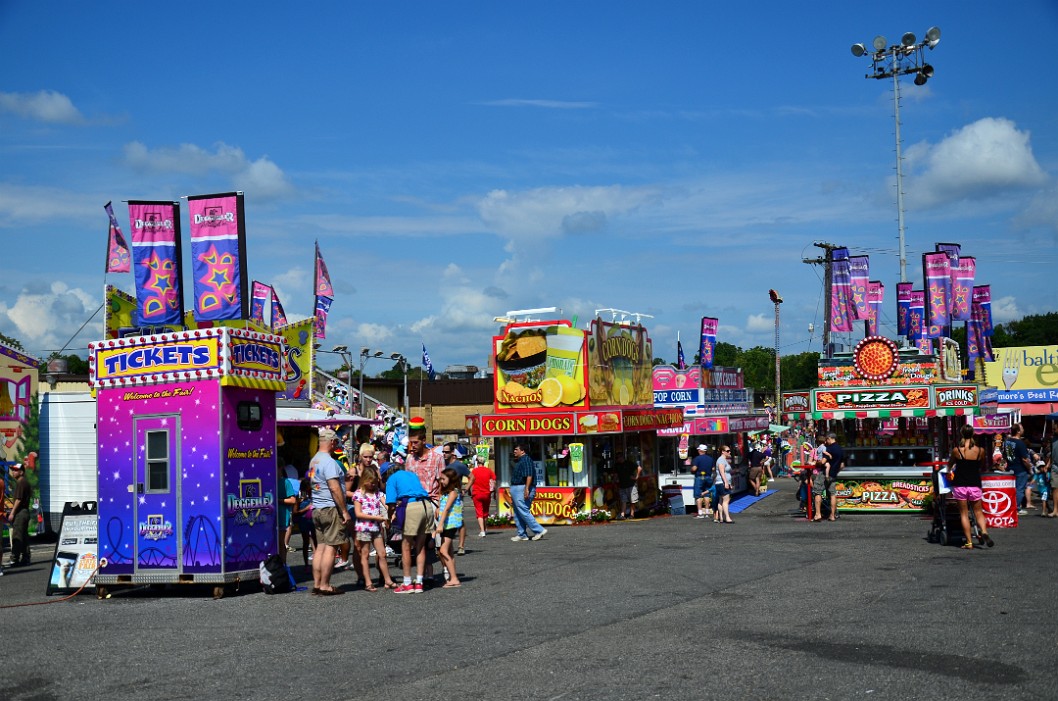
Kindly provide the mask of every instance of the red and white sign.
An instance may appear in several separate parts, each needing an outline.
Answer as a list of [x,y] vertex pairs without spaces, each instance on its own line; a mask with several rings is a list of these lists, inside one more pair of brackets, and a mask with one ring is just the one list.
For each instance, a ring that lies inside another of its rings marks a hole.
[[982,475],[982,508],[988,528],[1017,528],[1018,522],[1015,479],[1013,475]]

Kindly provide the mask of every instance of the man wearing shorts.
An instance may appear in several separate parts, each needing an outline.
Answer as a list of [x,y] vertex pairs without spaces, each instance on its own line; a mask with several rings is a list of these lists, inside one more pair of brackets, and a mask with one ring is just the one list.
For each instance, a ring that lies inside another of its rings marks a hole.
[[697,448],[698,454],[692,462],[691,471],[694,475],[693,494],[695,499],[697,511],[697,518],[704,519],[709,515],[712,490],[713,471],[715,460],[709,453],[709,447],[705,444],[699,444]]
[[333,587],[330,582],[338,548],[348,539],[348,530],[351,520],[345,503],[344,476],[340,467],[330,454],[337,442],[337,435],[333,430],[324,428],[319,430],[319,447],[317,453],[310,462],[309,471],[312,476],[311,483],[313,514],[313,521],[317,536],[317,546],[313,559],[313,571],[314,585],[311,594],[325,596],[339,595],[345,593]]
[[[394,589],[395,594],[423,593],[423,578],[426,565],[426,554],[425,545],[428,533],[434,528],[435,508],[418,476],[398,465],[394,465],[389,471],[385,486],[386,502],[390,509],[390,517],[394,515],[399,503],[404,503],[404,516],[401,541],[402,553],[403,583]],[[413,583],[411,575],[411,564],[414,559],[417,574]]]

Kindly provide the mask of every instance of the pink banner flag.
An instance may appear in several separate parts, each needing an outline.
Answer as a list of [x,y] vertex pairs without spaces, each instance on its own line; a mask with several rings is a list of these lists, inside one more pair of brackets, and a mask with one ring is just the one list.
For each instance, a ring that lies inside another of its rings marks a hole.
[[717,333],[718,329],[718,319],[709,317],[703,317],[701,321],[701,331],[699,357],[700,366],[706,369],[713,369]]
[[909,312],[908,331],[907,336],[909,341],[915,342],[924,337],[925,331],[925,322],[924,318],[925,310],[925,292],[922,290],[911,290],[909,297]]
[[251,295],[251,308],[250,319],[264,326],[264,307],[270,296],[271,290],[269,286],[255,280],[252,282]]
[[913,283],[907,282],[899,282],[897,285],[897,336],[909,336],[911,300],[911,295],[913,287]]
[[314,338],[325,339],[326,325],[330,307],[333,300],[327,297],[318,296],[316,300],[314,331]]
[[180,232],[180,206],[172,201],[140,201],[132,200],[128,202],[137,301],[137,323],[142,326],[183,325],[184,311],[182,288]]
[[322,257],[317,243],[315,249],[315,270],[316,268],[315,295],[318,297],[334,298],[334,293],[327,267]]
[[975,258],[970,256],[959,257],[958,265],[953,271],[953,285],[950,313],[952,321],[970,321],[972,314],[971,306],[972,302],[972,292],[975,280],[976,264]]
[[878,335],[878,319],[884,299],[884,286],[882,282],[878,281],[869,281],[868,286],[868,295],[869,315],[867,321],[867,335]]
[[110,201],[104,207],[109,219],[108,249],[105,273],[127,273],[131,271],[131,258],[129,246],[122,234]]
[[852,320],[867,320],[869,315],[868,289],[869,281],[869,256],[851,256],[849,260],[851,304],[849,308],[849,315]]
[[948,307],[951,282],[950,261],[946,252],[935,252],[923,254],[924,283],[926,295],[926,315],[927,325],[942,328],[948,326],[950,322]]
[[838,248],[831,252],[832,267],[831,298],[831,317],[829,321],[832,332],[852,332],[850,313],[853,307],[850,274],[850,262],[847,248]]
[[287,325],[288,321],[281,303],[274,288],[271,288],[271,327],[275,330]]
[[248,317],[249,285],[245,274],[246,260],[245,227],[242,195],[237,193],[189,196],[188,201],[194,282],[194,318],[198,321],[236,320]]

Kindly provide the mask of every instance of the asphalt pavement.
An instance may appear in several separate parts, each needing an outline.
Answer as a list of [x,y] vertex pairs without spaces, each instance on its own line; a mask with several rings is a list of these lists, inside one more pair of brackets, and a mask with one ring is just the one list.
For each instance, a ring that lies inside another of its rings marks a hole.
[[808,523],[797,512],[792,480],[778,480],[778,493],[758,502],[724,526],[682,515],[595,526],[555,527],[539,542],[510,542],[510,530],[468,537],[468,554],[458,558],[463,587],[411,595],[356,590],[352,571],[334,575],[345,596],[316,598],[306,592],[269,596],[251,589],[214,601],[210,587],[134,588],[100,601],[88,593],[64,602],[44,597],[51,547],[36,546],[31,567],[8,570],[0,580],[0,631],[7,660],[0,678],[0,698],[5,699],[649,699],[1058,699],[1054,609],[1058,520],[1024,516],[1018,529],[993,531],[996,547],[969,551],[927,543],[928,520],[912,515],[843,515],[836,523]]

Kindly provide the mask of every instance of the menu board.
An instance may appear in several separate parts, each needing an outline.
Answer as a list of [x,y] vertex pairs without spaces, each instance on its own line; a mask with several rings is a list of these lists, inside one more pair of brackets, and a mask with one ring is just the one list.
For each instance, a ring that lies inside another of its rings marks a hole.
[[98,518],[96,502],[86,502],[82,504],[70,502],[64,506],[58,539],[46,591],[46,596],[74,593],[82,588],[94,588],[93,577],[98,568]]

